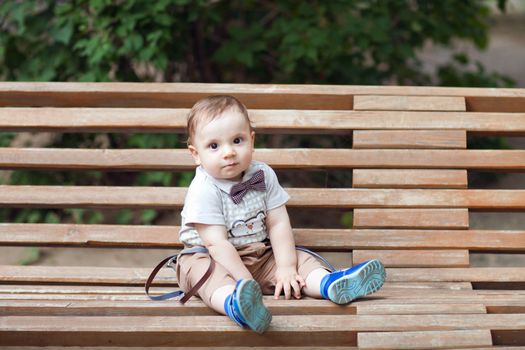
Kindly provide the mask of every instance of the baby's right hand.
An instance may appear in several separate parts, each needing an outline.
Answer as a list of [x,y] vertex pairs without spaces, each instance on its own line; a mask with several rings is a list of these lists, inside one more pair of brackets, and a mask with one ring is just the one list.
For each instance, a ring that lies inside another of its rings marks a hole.
[[293,289],[293,296],[297,299],[301,299],[301,289],[306,285],[304,279],[299,275],[294,267],[282,268],[278,267],[275,274],[276,282],[274,297],[274,299],[279,299],[279,297],[283,291],[287,300],[291,298]]

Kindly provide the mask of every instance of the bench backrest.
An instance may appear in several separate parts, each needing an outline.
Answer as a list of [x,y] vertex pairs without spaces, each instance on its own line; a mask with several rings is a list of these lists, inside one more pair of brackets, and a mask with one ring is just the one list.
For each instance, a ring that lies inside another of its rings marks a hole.
[[[274,167],[291,196],[289,205],[297,243],[319,251],[339,253],[333,256],[339,266],[378,257],[386,264],[389,282],[424,282],[525,283],[525,277],[514,268],[492,269],[469,267],[471,253],[521,253],[525,251],[525,229],[470,228],[469,213],[473,211],[523,212],[525,208],[525,189],[487,189],[469,188],[469,172],[517,172],[525,170],[525,149],[468,149],[467,139],[479,135],[525,136],[525,90],[459,88],[195,84],[73,83],[0,83],[0,132],[47,131],[61,133],[184,133],[187,110],[201,97],[218,94],[232,94],[246,104],[264,147],[256,150],[255,157]],[[106,149],[0,148],[0,168],[6,170],[26,169],[52,171],[107,171],[116,172],[170,171],[178,174],[195,168],[186,149],[119,149],[112,145]],[[172,210],[175,216],[182,206],[186,189],[175,185],[148,187],[126,186],[83,186],[77,183],[52,186],[36,183],[28,186],[0,185],[0,206],[6,208],[119,208]],[[4,246],[46,246],[148,248],[180,248],[177,225],[145,225],[36,224],[7,222],[0,224],[0,244]],[[142,284],[150,269],[146,268],[127,273],[109,268],[58,268],[42,276],[38,267],[2,267],[2,282],[117,284]]]

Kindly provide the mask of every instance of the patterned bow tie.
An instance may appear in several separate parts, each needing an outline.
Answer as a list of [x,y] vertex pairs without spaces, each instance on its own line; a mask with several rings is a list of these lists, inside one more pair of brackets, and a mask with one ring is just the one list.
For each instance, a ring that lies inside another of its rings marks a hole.
[[244,182],[237,184],[232,187],[230,191],[230,195],[232,199],[235,204],[239,204],[246,193],[250,190],[265,191],[266,187],[264,179],[264,174],[263,170],[258,170],[253,176],[252,178]]

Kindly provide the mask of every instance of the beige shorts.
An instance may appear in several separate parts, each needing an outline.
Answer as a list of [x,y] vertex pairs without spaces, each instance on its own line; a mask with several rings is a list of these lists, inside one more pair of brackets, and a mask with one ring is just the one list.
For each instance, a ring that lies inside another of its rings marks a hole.
[[[276,283],[275,278],[276,265],[273,252],[270,246],[262,242],[258,242],[238,248],[237,250],[242,260],[254,278],[261,287],[263,294],[273,294]],[[193,254],[180,256],[176,268],[177,276],[180,288],[185,292],[191,289],[201,278],[209,266],[211,257],[207,254],[203,253],[197,253]],[[211,305],[211,297],[214,291],[224,286],[231,285],[235,285],[236,281],[222,265],[216,263],[215,269],[210,277],[199,290],[197,294],[207,306]],[[310,254],[301,251],[297,251],[297,260],[298,274],[305,280],[309,273],[316,269],[321,268],[326,269],[322,263]]]

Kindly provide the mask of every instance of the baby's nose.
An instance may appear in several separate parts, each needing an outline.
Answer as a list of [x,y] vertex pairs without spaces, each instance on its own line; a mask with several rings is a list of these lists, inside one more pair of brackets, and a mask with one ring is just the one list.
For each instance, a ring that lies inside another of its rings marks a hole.
[[234,151],[233,147],[229,146],[225,146],[223,149],[224,151],[224,156],[227,157],[234,155],[235,155],[235,149]]

